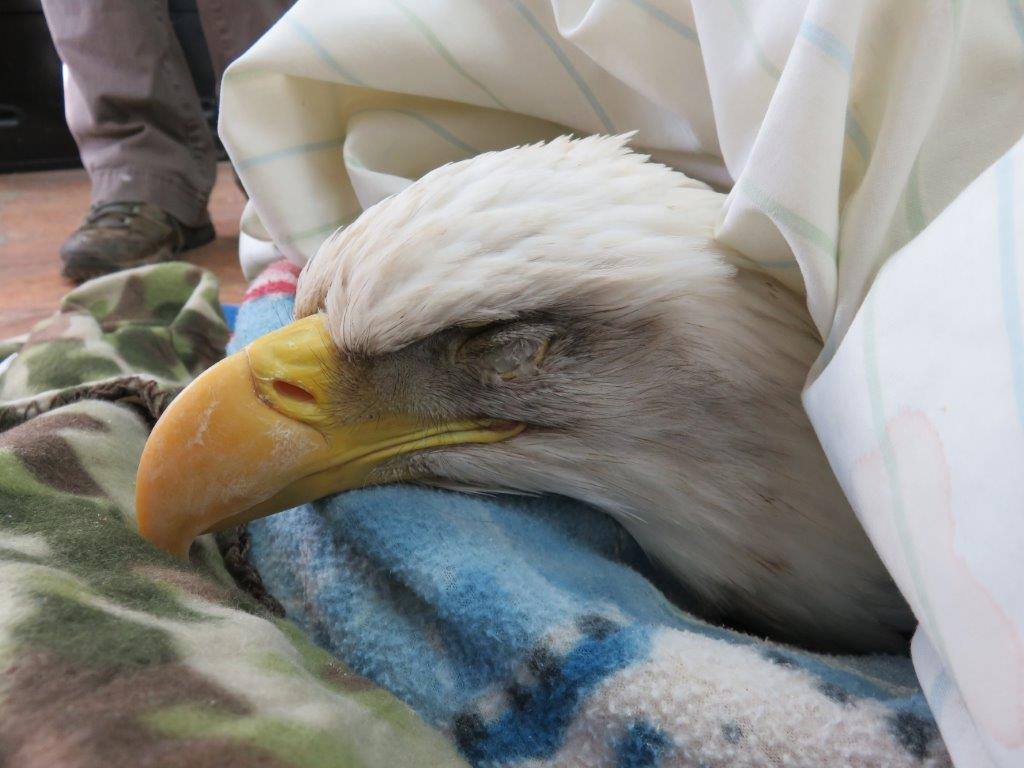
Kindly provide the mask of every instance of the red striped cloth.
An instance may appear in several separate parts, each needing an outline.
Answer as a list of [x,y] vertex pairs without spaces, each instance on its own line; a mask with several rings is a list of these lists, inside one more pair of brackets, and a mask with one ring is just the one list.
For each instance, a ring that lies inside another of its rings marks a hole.
[[251,283],[243,298],[243,303],[259,297],[270,295],[293,295],[296,291],[297,282],[300,271],[299,267],[286,260],[281,260],[270,265]]

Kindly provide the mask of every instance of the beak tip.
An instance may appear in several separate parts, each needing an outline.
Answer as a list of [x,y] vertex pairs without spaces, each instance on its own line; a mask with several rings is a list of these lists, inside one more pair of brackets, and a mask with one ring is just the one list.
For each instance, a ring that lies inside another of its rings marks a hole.
[[188,553],[193,538],[184,533],[178,525],[174,525],[175,517],[158,503],[159,496],[154,488],[150,488],[144,471],[138,474],[135,502],[135,515],[137,530],[140,536],[154,546],[180,559],[188,560]]

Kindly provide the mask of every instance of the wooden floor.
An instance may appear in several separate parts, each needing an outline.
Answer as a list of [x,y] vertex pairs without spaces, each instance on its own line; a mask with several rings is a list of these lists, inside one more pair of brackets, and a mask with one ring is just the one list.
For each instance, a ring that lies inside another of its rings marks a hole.
[[[0,339],[24,332],[36,322],[54,311],[60,299],[72,286],[60,276],[59,246],[80,223],[89,205],[89,180],[83,170],[21,174],[0,175]],[[237,261],[238,222],[246,198],[235,185],[228,165],[222,163],[210,203],[210,212],[218,236],[214,242],[184,254],[185,259],[216,272],[221,281],[221,301],[236,303],[244,291],[244,280]]]

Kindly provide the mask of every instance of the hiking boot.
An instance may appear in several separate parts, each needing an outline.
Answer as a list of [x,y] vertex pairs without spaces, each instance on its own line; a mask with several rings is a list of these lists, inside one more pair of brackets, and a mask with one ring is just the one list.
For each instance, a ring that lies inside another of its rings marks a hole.
[[63,262],[62,274],[76,283],[109,273],[129,268],[173,259],[181,252],[211,242],[216,237],[211,223],[190,228],[154,205],[137,202],[116,201],[93,206],[80,227],[65,242],[59,251]]

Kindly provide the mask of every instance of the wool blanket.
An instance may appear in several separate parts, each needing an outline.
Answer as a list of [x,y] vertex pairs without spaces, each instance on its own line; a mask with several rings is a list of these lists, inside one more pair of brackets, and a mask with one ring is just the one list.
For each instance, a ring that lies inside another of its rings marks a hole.
[[[890,768],[951,765],[907,656],[836,657],[809,653],[708,624],[684,610],[685,595],[668,596],[638,547],[609,516],[564,498],[468,495],[421,487],[396,485],[349,492],[248,524],[248,560],[269,590],[308,637],[359,673],[403,699],[429,723],[449,734],[465,758],[475,766],[626,768],[804,768]],[[269,268],[251,287],[239,313],[233,350],[289,321],[298,269],[284,261]]]

